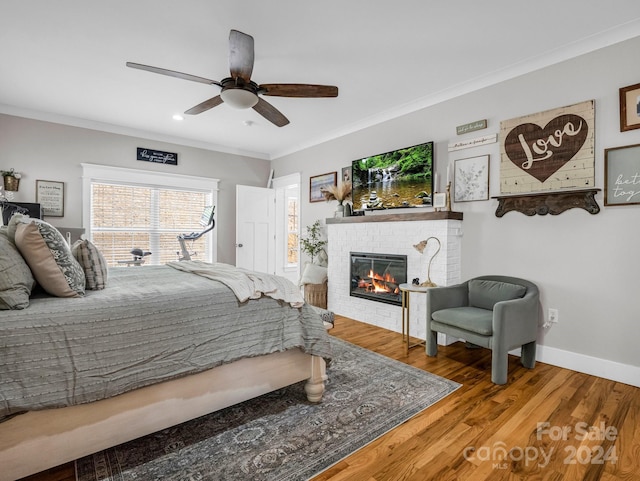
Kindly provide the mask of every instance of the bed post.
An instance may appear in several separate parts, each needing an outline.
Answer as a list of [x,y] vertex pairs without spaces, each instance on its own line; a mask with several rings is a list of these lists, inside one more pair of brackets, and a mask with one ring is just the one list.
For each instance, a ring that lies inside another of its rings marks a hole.
[[307,381],[305,385],[305,391],[307,395],[307,398],[310,402],[317,403],[321,401],[325,388],[324,382],[327,378],[326,371],[326,364],[324,358],[317,356],[311,356],[311,376]]

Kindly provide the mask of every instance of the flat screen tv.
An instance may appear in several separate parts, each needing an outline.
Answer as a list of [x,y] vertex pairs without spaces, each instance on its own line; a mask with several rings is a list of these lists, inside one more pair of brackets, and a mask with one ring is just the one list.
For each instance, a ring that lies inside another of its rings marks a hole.
[[433,174],[433,141],[420,144],[352,161],[352,198],[354,210],[367,210],[401,208],[424,206],[432,206]]

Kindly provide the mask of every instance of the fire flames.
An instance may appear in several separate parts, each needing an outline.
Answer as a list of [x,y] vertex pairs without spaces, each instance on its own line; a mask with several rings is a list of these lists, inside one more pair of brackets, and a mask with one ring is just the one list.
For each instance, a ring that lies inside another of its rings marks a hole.
[[398,285],[393,276],[388,273],[382,274],[378,274],[371,269],[369,272],[370,283],[366,280],[360,280],[358,288],[359,287],[365,288],[368,292],[381,293],[389,293],[398,294],[399,290]]

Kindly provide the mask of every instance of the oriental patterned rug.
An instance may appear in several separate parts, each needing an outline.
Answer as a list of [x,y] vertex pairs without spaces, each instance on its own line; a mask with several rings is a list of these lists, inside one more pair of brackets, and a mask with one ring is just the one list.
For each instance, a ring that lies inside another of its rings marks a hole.
[[229,480],[274,481],[299,481],[311,478],[456,390],[461,385],[338,339],[333,338],[334,357],[329,366],[327,387],[322,403],[312,404],[306,400],[302,382],[188,422],[80,459],[76,463],[76,481],[225,481]]

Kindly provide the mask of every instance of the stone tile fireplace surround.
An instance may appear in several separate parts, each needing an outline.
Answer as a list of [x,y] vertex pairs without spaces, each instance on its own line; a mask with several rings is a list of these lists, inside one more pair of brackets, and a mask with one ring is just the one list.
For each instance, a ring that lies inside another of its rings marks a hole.
[[[419,278],[421,282],[427,279],[427,266],[429,258],[437,250],[437,243],[431,240],[422,255],[413,246],[433,235],[441,241],[442,248],[433,261],[431,269],[431,280],[440,286],[452,285],[460,282],[461,262],[462,212],[420,212],[403,214],[386,214],[368,213],[364,216],[326,219],[328,242],[328,309],[340,315],[398,332],[402,332],[401,307],[350,296],[350,252],[368,252],[384,254],[398,254],[407,256],[407,279]],[[426,295],[413,293],[411,298],[410,327],[411,336],[425,340],[426,336]]]

